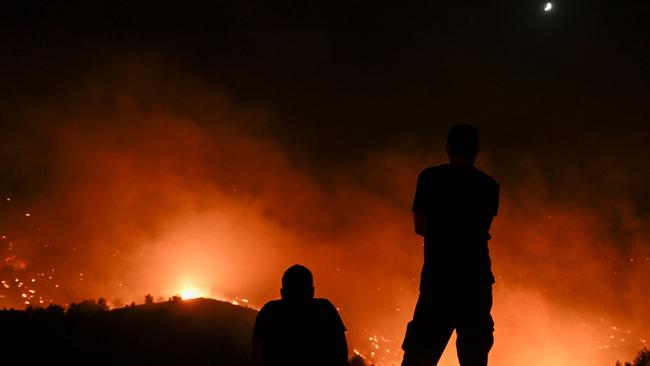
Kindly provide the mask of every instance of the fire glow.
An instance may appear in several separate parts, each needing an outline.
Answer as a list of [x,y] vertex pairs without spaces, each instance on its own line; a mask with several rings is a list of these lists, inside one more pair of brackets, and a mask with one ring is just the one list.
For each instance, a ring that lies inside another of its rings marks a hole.
[[199,298],[206,296],[202,292],[194,287],[185,287],[187,288],[183,288],[180,292],[180,295],[183,300]]
[[[309,266],[315,274],[317,296],[330,298],[338,307],[349,332],[350,348],[382,365],[398,365],[401,355],[400,344],[416,299],[421,258],[421,244],[412,231],[409,207],[417,172],[431,160],[427,156],[386,152],[352,169],[341,168],[328,178],[335,183],[325,188],[319,178],[293,167],[287,152],[277,142],[235,129],[237,111],[224,100],[216,107],[211,99],[206,119],[218,122],[218,128],[208,129],[196,121],[136,109],[108,111],[103,131],[83,125],[83,115],[47,115],[66,126],[53,130],[56,174],[49,181],[52,193],[47,199],[26,201],[14,197],[0,206],[2,268],[0,305],[17,307],[36,303],[65,303],[103,296],[115,303],[139,301],[148,293],[163,297],[179,294],[182,298],[215,297],[241,305],[260,304],[279,296],[281,271],[295,262]],[[605,220],[590,207],[566,205],[543,194],[542,183],[533,181],[505,191],[501,213],[496,219],[490,246],[497,281],[495,291],[496,344],[490,359],[496,364],[510,366],[526,364],[571,365],[613,364],[616,359],[627,359],[649,339],[647,309],[650,299],[645,283],[649,267],[647,218],[636,216],[632,207],[620,203],[607,208],[629,228],[625,251],[616,245],[618,237],[600,224]],[[372,185],[355,184],[358,172],[383,172]],[[445,354],[442,365],[454,365],[453,349]],[[134,127],[139,120],[151,121],[145,130]],[[96,120],[103,108],[95,106],[99,113],[86,113]],[[179,276],[190,273],[191,280],[179,280]],[[373,185],[391,189],[371,190]]]

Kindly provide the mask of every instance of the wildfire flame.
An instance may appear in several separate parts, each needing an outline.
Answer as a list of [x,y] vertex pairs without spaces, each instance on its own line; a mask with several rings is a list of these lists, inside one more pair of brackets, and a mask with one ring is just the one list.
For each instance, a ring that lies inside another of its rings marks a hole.
[[193,299],[203,297],[205,297],[205,293],[204,293],[200,290],[198,288],[191,286],[189,286],[184,288],[180,291],[180,295],[183,300]]

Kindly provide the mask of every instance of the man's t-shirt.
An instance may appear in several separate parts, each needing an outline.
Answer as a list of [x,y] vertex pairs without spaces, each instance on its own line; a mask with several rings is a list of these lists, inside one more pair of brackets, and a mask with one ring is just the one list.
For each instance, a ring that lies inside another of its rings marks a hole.
[[264,365],[322,365],[335,366],[347,361],[347,349],[345,345],[345,334],[346,329],[335,307],[326,299],[313,299],[309,303],[298,306],[283,300],[270,301],[262,307],[257,317],[253,333],[253,337],[263,342],[265,352]]
[[493,217],[497,214],[499,202],[499,185],[495,180],[472,165],[463,165],[446,164],[426,169],[419,174],[412,212],[425,216],[426,220],[424,239],[425,262],[423,268],[420,292],[435,291],[441,286],[448,285],[477,285],[494,283],[487,242],[490,238],[489,231]]

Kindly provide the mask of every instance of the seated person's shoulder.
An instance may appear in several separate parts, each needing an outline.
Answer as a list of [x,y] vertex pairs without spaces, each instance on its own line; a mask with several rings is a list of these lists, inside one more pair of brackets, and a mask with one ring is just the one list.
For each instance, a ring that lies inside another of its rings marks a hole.
[[273,301],[269,301],[265,304],[263,306],[260,310],[259,313],[261,315],[272,313],[279,311],[283,308],[283,304],[282,300],[271,300]]
[[331,302],[331,301],[325,298],[314,298],[314,303],[317,308],[325,310],[332,310],[336,311],[336,309],[332,303]]
[[315,309],[319,316],[332,326],[339,331],[345,331],[346,329],[335,306],[327,299],[321,298],[315,298],[314,303]]
[[278,318],[282,318],[282,304],[280,300],[274,300],[266,303],[260,310],[257,315],[253,331],[253,337],[259,339],[267,339],[276,331],[277,327]]

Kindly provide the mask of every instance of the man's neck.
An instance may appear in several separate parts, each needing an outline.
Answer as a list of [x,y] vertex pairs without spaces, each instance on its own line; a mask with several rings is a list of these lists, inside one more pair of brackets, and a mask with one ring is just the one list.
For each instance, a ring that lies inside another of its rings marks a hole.
[[453,157],[449,159],[450,164],[454,165],[455,166],[473,166],[475,160],[471,158],[461,157]]

